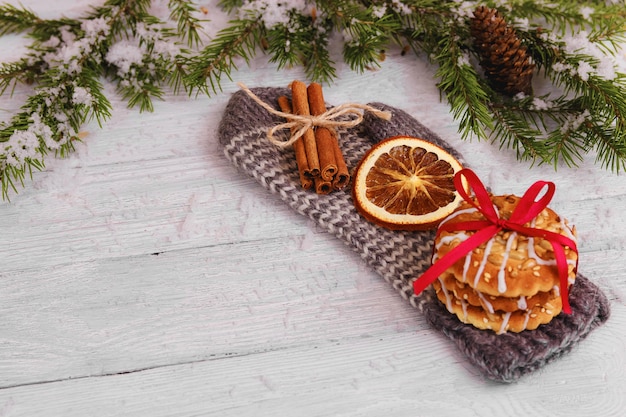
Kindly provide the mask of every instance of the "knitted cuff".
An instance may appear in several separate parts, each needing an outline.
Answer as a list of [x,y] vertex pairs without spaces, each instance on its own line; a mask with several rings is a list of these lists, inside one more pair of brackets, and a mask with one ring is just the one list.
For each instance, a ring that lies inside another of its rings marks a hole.
[[[450,338],[471,363],[490,379],[503,382],[512,382],[554,360],[570,350],[593,329],[609,319],[609,303],[603,293],[590,281],[579,274],[570,292],[572,315],[560,314],[549,323],[536,330],[501,334],[483,330],[462,323],[441,304],[430,289],[416,296],[413,292],[412,281],[419,276],[430,266],[435,231],[393,231],[377,226],[361,217],[356,211],[349,191],[336,191],[327,195],[319,195],[301,188],[293,149],[279,149],[266,138],[267,129],[285,121],[265,111],[242,91],[237,91],[230,99],[219,127],[219,140],[226,156],[237,168],[253,178],[299,213],[310,218],[323,228],[349,245],[406,300],[423,314],[430,325]],[[441,146],[466,165],[459,153],[447,143],[404,111],[379,103],[369,104],[392,113],[391,121],[383,121],[367,113],[361,126],[342,132],[338,140],[348,167],[355,168],[364,153],[376,142],[391,136],[404,135],[420,137]],[[253,88],[253,92],[263,101],[275,107],[280,95],[292,96],[290,90],[283,88]]]

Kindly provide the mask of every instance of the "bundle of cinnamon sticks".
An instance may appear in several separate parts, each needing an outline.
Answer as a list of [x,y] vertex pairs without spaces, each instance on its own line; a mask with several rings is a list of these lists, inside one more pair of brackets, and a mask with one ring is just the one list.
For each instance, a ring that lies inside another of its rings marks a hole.
[[[304,189],[313,189],[319,194],[326,194],[343,188],[350,182],[350,175],[337,140],[335,131],[321,126],[317,126],[306,131],[303,136],[294,142],[294,146],[301,184]],[[326,112],[326,108],[321,85],[314,82],[307,87],[303,82],[295,80],[289,85],[292,92],[292,102],[285,96],[278,97],[278,103],[282,112],[305,116],[310,115],[317,116]],[[294,127],[291,132],[292,134],[298,129]]]

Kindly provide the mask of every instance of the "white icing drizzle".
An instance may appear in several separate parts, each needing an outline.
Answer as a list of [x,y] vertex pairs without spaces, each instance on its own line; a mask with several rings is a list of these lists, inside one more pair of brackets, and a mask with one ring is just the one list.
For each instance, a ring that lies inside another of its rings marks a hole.
[[436,250],[432,258],[433,263],[438,259],[438,255],[437,250],[441,249],[441,246],[450,244],[450,243],[456,239],[458,239],[462,242],[469,238],[469,237],[470,236],[463,232],[460,232],[453,235],[439,237],[439,241],[435,247]]
[[477,290],[473,290],[476,292],[480,299],[484,304],[488,311],[493,314],[494,313],[494,309],[493,306],[487,299],[482,292],[481,292]]
[[498,332],[496,333],[501,334],[506,332],[506,330],[507,326],[512,313],[511,312],[507,312],[503,317],[503,320],[500,328]]
[[[511,249],[517,238],[517,232],[511,232],[507,241],[502,263],[498,272],[498,290],[501,294],[507,291],[505,271]],[[556,265],[556,259],[546,260],[538,256],[534,247],[534,237],[528,237],[528,257],[534,259],[538,265]],[[488,256],[491,251],[494,240],[492,237],[486,244],[483,257],[474,278],[474,288],[476,287],[484,271]],[[442,245],[447,245],[458,238],[461,242],[467,240],[470,236],[464,232],[459,232],[453,235],[442,236],[436,246],[437,251]],[[517,301],[518,310],[525,310],[524,321],[522,327],[524,331],[527,327],[533,309],[528,309],[526,296],[521,295]],[[454,313],[452,299],[441,278],[438,278],[446,301],[446,308],[450,313]],[[456,211],[446,218],[441,224],[445,223],[460,215],[477,212],[475,207],[465,209]],[[489,313],[494,314],[493,305],[482,292],[475,290],[481,301]],[[467,282],[467,275],[472,259],[472,251],[465,256],[463,271],[463,282]],[[512,313],[507,311],[503,316],[503,321],[497,333],[501,334],[506,332]],[[560,226],[565,235],[576,242],[576,238],[565,222],[565,219],[561,219]],[[459,299],[465,319],[467,319],[468,313],[468,305],[465,300]],[[560,287],[556,285],[552,288],[556,296],[560,296]],[[567,264],[575,264],[576,260],[567,259]],[[536,218],[531,221],[531,227],[536,227]],[[437,258],[437,252],[433,256],[433,263]],[[494,204],[495,211],[499,214],[498,209]],[[568,282],[574,282],[571,277]]]
[[[441,245],[446,244],[457,238],[464,242],[470,236],[463,232],[457,233],[457,234],[440,238],[440,242],[437,244],[436,249],[439,249]],[[469,214],[477,212],[479,210],[475,207],[471,207],[464,209],[455,211],[446,218],[440,223],[440,226],[451,220],[456,217],[463,214]],[[471,263],[471,258],[472,252],[469,252],[466,256],[464,261],[462,282],[467,282],[467,274],[469,267]],[[437,258],[436,251],[433,257],[433,263]],[[478,279],[480,274],[478,274],[477,277]],[[497,213],[497,208],[495,207]],[[483,267],[484,270],[484,264]]]
[[[534,246],[534,237],[528,237],[528,257],[534,259],[538,265],[556,265],[556,259],[546,260],[541,258],[536,254]],[[562,230],[565,230],[569,238],[575,241],[577,240],[573,235],[568,227],[564,223],[562,219],[561,221]],[[576,265],[576,260],[567,259],[567,263],[572,265]],[[533,219],[531,223],[531,227],[535,228],[536,219]]]
[[436,246],[436,249],[439,249],[443,244],[447,245],[449,244],[456,239],[463,241],[470,237],[464,232],[459,232],[459,233],[452,235],[444,236],[440,237],[440,239]]
[[527,325],[529,321],[530,315],[532,311],[533,310],[527,310],[525,316],[522,328],[524,331],[527,327]]
[[566,232],[567,237],[568,237],[574,241],[576,242],[576,240],[577,240],[569,226],[566,224],[566,220],[563,218],[561,218],[561,223],[560,221],[561,229]]
[[446,299],[446,306],[448,310],[450,313],[454,313],[454,311],[452,305],[452,301],[450,296],[446,288],[442,279],[438,278],[441,288]]
[[509,255],[513,244],[517,238],[517,232],[511,232],[507,241],[504,253],[503,254],[503,258],[498,275],[498,289],[499,293],[503,293],[507,290],[506,281],[505,271],[506,265],[508,261]]
[[467,320],[468,314],[467,306],[467,302],[465,300],[461,299],[460,298],[461,306],[463,311],[464,319]]
[[476,274],[473,287],[476,288],[479,281],[481,277],[485,267],[489,253],[490,253],[494,240],[494,238],[491,238],[487,243],[485,249],[484,254]]
[[439,224],[441,225],[462,214],[471,213],[477,212],[477,208],[473,207],[470,207],[470,208],[459,210],[452,213]]
[[466,255],[463,269],[463,273],[462,282],[467,282],[467,272],[468,272],[471,261],[471,257],[472,253],[471,251]]
[[529,237],[528,240],[528,247],[527,249],[529,258],[531,258],[535,260],[538,265],[556,265],[556,261],[555,259],[549,260],[545,260],[537,255],[534,248],[534,237]]
[[[511,232],[507,240],[502,262],[497,276],[499,294],[507,291],[505,271],[511,249],[517,238],[517,232]],[[491,238],[486,244],[484,253],[474,279],[474,288],[476,287],[483,273],[495,239]],[[528,237],[528,257],[534,259],[538,265],[556,265],[556,259],[546,260],[538,256],[534,247],[534,237]],[[462,231],[455,234],[440,237],[436,246],[437,250],[457,239],[462,242],[468,239],[469,235]],[[528,306],[526,297],[522,295],[517,299],[517,306],[519,310],[525,310],[524,319],[522,326],[522,331],[527,328],[532,311]],[[449,312],[454,314],[453,301],[440,276],[438,279],[446,301],[446,307]],[[489,313],[494,314],[494,308],[492,304],[482,292],[474,289],[482,303]],[[505,312],[502,317],[502,322],[497,334],[506,333],[512,312]],[[462,214],[477,212],[476,208],[473,207],[456,211],[446,218],[441,225]],[[472,259],[472,251],[465,256],[463,271],[463,282],[467,282],[467,275]],[[565,219],[561,219],[560,224],[563,234],[576,242],[573,232],[565,223]],[[464,318],[468,318],[468,303],[463,299],[459,299]],[[558,284],[552,288],[556,296],[560,296],[560,289]],[[576,264],[576,260],[567,259],[567,264]],[[531,227],[536,227],[536,219],[532,219]],[[436,250],[432,258],[433,262],[438,258]],[[574,279],[569,277],[569,284],[573,283]],[[494,204],[495,211],[499,214],[498,209]]]

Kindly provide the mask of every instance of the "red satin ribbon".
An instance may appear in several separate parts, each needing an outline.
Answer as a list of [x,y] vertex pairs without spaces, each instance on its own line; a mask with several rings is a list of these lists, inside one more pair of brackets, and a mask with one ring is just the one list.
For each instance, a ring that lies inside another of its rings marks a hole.
[[[560,234],[545,230],[523,226],[538,215],[549,203],[555,193],[555,186],[553,182],[539,181],[531,186],[520,200],[508,220],[500,218],[498,212],[490,198],[486,189],[475,173],[468,169],[463,169],[454,176],[454,183],[457,190],[465,200],[483,214],[485,220],[444,223],[440,225],[437,235],[444,231],[476,231],[470,237],[451,250],[436,262],[420,277],[414,281],[414,293],[418,294],[422,291],[457,261],[465,256],[475,248],[486,242],[502,230],[509,230],[517,232],[526,236],[547,239],[551,244],[554,251],[559,277],[560,293],[563,311],[567,314],[571,313],[568,292],[568,267],[564,247],[566,246],[578,253],[576,242],[569,238]],[[477,202],[469,196],[463,183],[463,177],[474,192]],[[546,191],[541,197],[541,192],[547,187]]]

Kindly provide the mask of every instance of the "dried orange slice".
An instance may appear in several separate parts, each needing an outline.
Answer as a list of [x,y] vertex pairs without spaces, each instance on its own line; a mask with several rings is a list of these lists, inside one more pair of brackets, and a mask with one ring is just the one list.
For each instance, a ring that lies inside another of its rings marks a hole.
[[462,198],[456,190],[453,181],[455,173],[462,169],[460,162],[448,152],[440,147],[422,139],[405,136],[396,136],[382,141],[372,147],[361,160],[354,175],[352,194],[356,208],[363,217],[376,224],[395,230],[424,230],[434,228],[457,207]]

